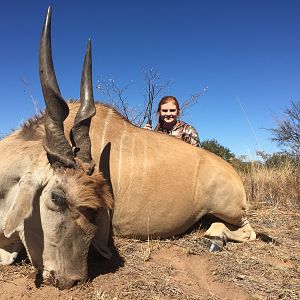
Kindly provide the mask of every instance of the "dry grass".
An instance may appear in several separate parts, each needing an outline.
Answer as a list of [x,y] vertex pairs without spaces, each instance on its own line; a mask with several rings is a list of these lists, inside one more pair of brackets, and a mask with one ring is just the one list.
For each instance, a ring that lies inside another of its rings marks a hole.
[[288,161],[277,168],[268,168],[262,165],[252,164],[250,172],[245,173],[241,172],[240,174],[243,180],[245,187],[249,204],[254,208],[272,207],[274,208],[279,207],[298,208],[300,205],[300,184],[297,178],[297,166]]
[[[167,240],[152,240],[144,242],[132,239],[114,238],[116,249],[112,261],[103,261],[96,257],[90,257],[90,268],[98,273],[90,282],[67,291],[60,291],[48,286],[43,286],[39,289],[34,288],[33,279],[27,276],[32,273],[32,268],[25,264],[7,267],[0,269],[0,285],[4,293],[10,286],[10,299],[80,299],[105,300],[136,299],[140,300],[153,299],[195,300],[244,299],[262,300],[267,299],[300,299],[300,238],[299,234],[300,222],[300,213],[296,211],[269,209],[264,208],[249,211],[249,218],[256,232],[266,232],[277,241],[277,245],[259,240],[247,243],[228,243],[223,251],[218,253],[209,253],[202,242],[203,230],[196,230],[179,238]],[[24,277],[23,281],[17,280]],[[24,287],[20,290],[21,283]]]
[[266,233],[274,239],[277,243],[266,243],[261,240],[251,243],[228,243],[226,251],[218,254],[218,265],[215,272],[219,280],[224,281],[229,281],[241,287],[248,292],[250,299],[299,299],[300,283],[300,253],[299,249],[300,245],[300,213],[296,210],[290,210],[268,209],[264,208],[249,211],[249,218],[254,228],[257,233]]
[[172,299],[176,300],[227,299],[300,299],[300,230],[299,189],[296,179],[296,168],[291,165],[287,164],[275,169],[270,169],[253,165],[251,172],[247,174],[242,174],[248,196],[250,207],[248,214],[251,225],[257,233],[264,233],[272,237],[277,243],[266,242],[260,239],[247,243],[227,243],[223,251],[218,253],[209,253],[202,241],[204,230],[197,228],[192,232],[181,237],[167,240],[151,240],[143,242],[131,239],[113,238],[116,249],[112,260],[107,261],[91,256],[89,260],[89,266],[91,274],[91,281],[83,285],[75,287],[67,291],[60,291],[48,286],[42,286],[37,290],[34,285],[34,280],[31,276],[32,267],[23,263],[19,265],[0,267],[0,285],[2,292],[0,299],[81,299],[104,300],[135,299]]

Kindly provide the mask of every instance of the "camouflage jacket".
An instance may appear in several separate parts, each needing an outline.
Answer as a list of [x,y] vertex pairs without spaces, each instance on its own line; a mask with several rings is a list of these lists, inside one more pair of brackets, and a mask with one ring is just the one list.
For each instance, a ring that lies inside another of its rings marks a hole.
[[172,130],[169,131],[159,127],[158,131],[161,132],[166,133],[182,140],[194,146],[199,147],[200,147],[200,141],[199,136],[195,128],[192,126],[182,121],[177,120],[177,122],[172,129]]

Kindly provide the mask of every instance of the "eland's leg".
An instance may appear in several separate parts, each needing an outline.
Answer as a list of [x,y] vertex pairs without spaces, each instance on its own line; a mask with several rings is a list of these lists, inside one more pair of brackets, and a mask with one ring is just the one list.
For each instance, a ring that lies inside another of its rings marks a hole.
[[243,222],[245,223],[241,226],[237,226],[220,222],[213,223],[210,227],[206,232],[205,234],[208,238],[209,236],[213,237],[215,236],[226,240],[230,240],[240,242],[250,241],[256,239],[256,235],[249,223],[247,219]]
[[21,241],[18,237],[17,234],[14,234],[9,238],[4,237],[4,235],[0,235],[0,265],[7,265],[12,264],[15,260],[18,254],[22,249],[23,245]]
[[256,235],[254,231],[250,225],[246,217],[245,216],[239,224],[235,225],[230,224],[226,223],[218,222],[213,223],[206,232],[205,235],[206,238],[205,241],[210,251],[218,251],[222,250],[224,243],[228,240],[239,242],[251,241],[256,239]]
[[5,247],[5,249],[1,248],[0,251],[0,265],[9,265],[13,263],[17,257],[18,254],[23,247],[22,243],[18,244],[16,244],[8,246]]
[[0,249],[0,264],[3,265],[9,265],[13,263],[16,258],[18,254],[18,252],[12,252],[12,253],[3,249]]

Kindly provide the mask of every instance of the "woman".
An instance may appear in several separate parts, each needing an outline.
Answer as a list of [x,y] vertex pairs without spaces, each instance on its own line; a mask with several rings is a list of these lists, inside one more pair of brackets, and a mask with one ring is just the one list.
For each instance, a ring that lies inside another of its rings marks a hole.
[[[178,101],[174,96],[164,96],[160,101],[158,105],[157,114],[159,117],[158,123],[154,130],[155,131],[163,132],[164,133],[169,134],[178,138],[197,147],[200,147],[200,142],[198,134],[194,127],[184,122],[177,119],[180,113],[180,109]],[[151,124],[146,124],[144,128],[151,130],[152,128]]]

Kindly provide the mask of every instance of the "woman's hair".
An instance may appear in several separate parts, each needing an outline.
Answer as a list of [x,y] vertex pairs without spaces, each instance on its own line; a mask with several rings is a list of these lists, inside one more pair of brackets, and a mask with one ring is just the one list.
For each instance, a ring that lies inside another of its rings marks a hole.
[[[179,103],[176,97],[172,96],[164,96],[160,101],[158,104],[157,112],[156,115],[159,116],[161,106],[165,104],[170,102],[174,102],[175,105],[177,109],[178,113],[179,116],[180,112],[180,108]],[[161,125],[161,120],[162,119],[158,118],[158,123],[154,130],[154,131],[158,131],[160,129]]]
[[180,110],[179,103],[176,97],[172,96],[164,96],[160,101],[158,105],[157,112],[157,114],[159,114],[161,106],[165,104],[170,102],[174,102],[174,104],[175,104],[179,114]]

